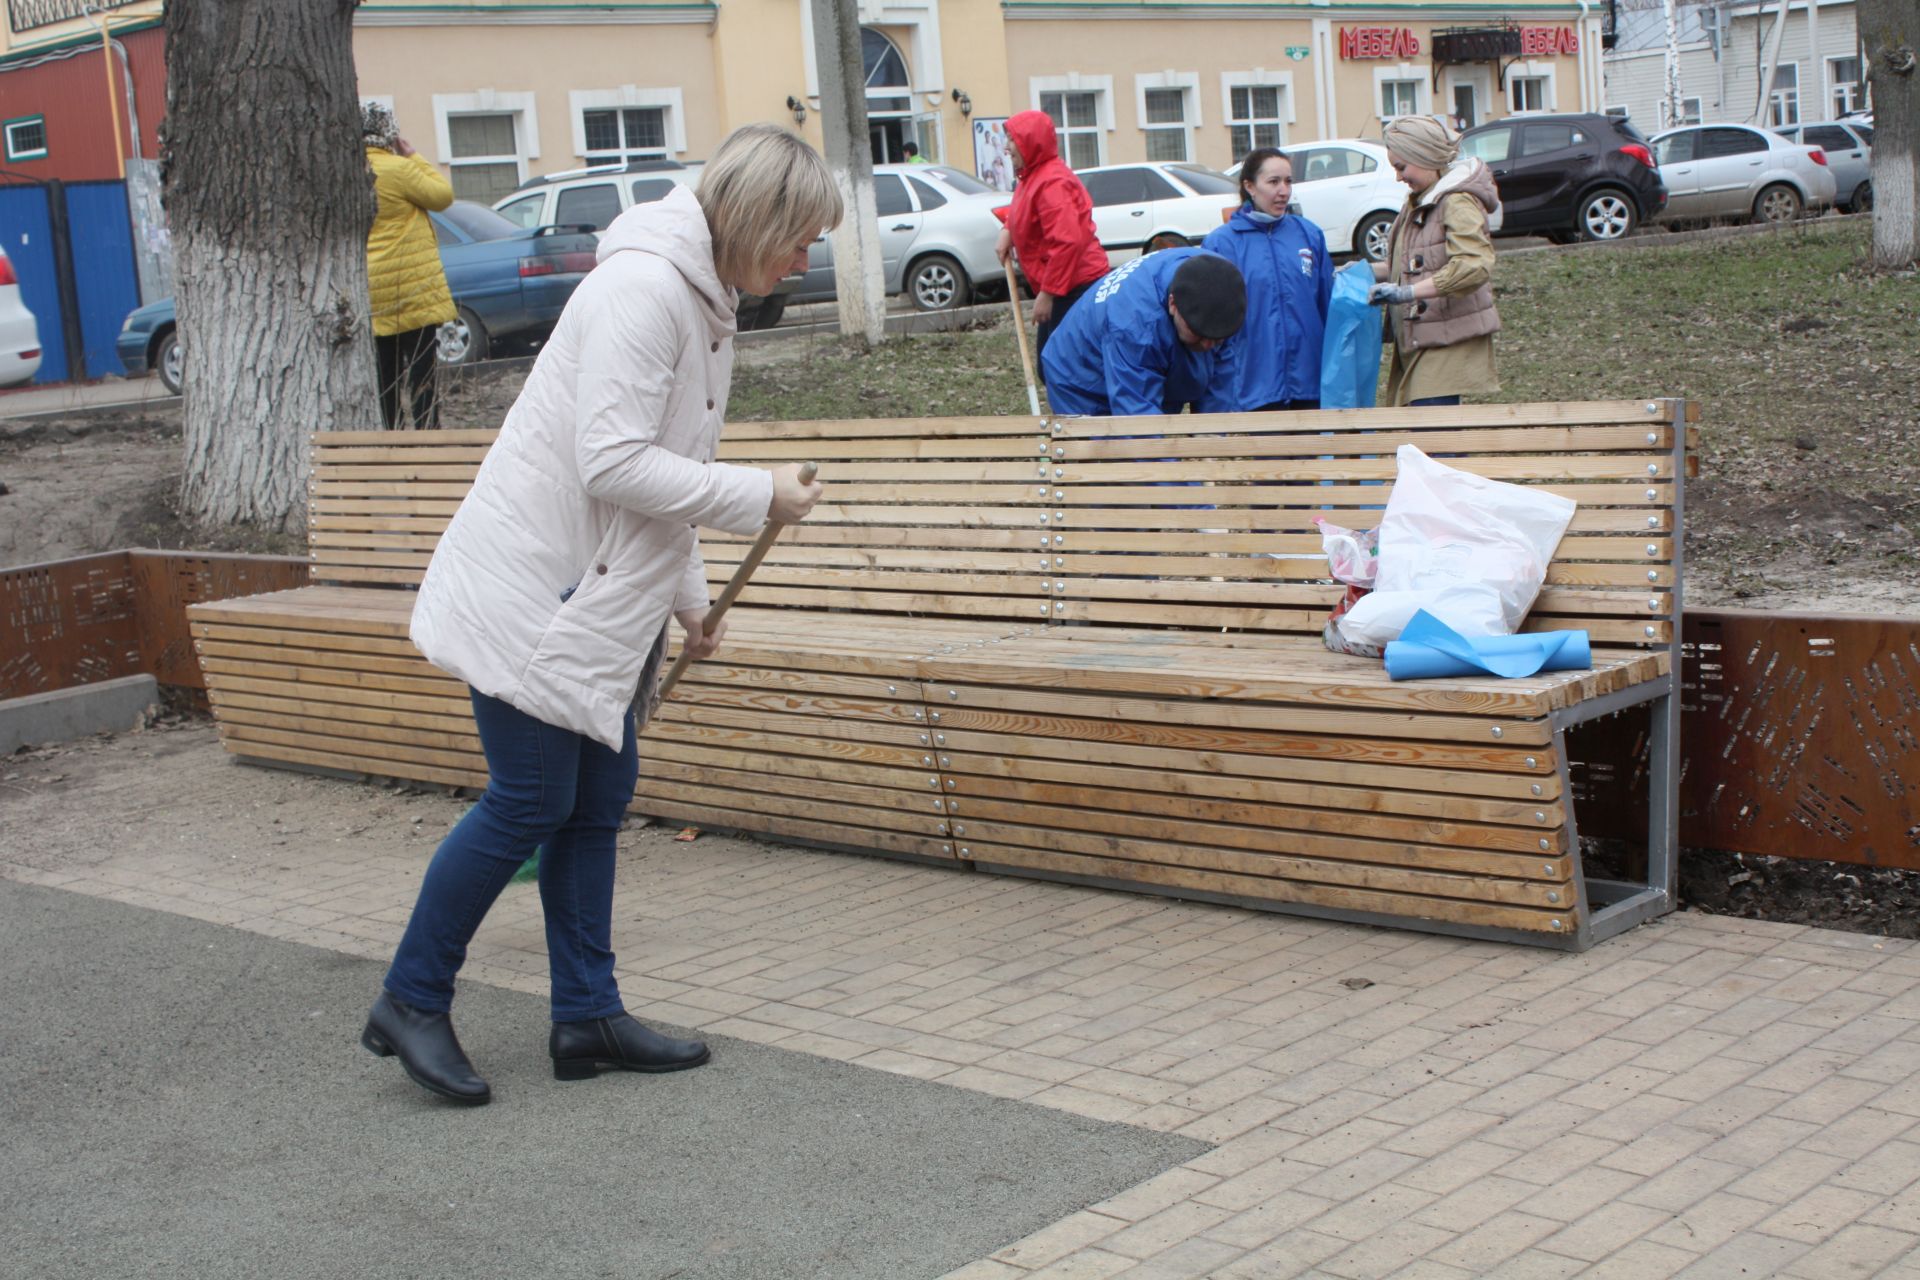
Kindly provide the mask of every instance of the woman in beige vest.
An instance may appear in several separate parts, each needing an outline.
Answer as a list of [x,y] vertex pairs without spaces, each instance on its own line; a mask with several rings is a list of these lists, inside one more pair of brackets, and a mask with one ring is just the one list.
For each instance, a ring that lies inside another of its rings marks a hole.
[[1386,402],[1395,406],[1458,404],[1464,395],[1493,393],[1499,389],[1492,335],[1501,328],[1490,285],[1495,258],[1488,217],[1500,204],[1491,173],[1479,158],[1459,158],[1457,140],[1444,125],[1431,117],[1402,117],[1389,124],[1384,135],[1391,165],[1412,193],[1391,229],[1388,259],[1374,269],[1382,282],[1374,286],[1369,300],[1386,308],[1393,351]]

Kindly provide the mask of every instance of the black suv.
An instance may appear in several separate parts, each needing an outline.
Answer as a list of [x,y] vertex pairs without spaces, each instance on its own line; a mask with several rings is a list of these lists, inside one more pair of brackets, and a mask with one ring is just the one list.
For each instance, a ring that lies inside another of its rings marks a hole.
[[1668,198],[1647,139],[1624,118],[1595,114],[1557,114],[1511,117],[1472,128],[1460,137],[1461,154],[1479,157],[1492,171],[1503,207],[1502,235],[1544,235],[1563,243],[1579,239],[1601,241],[1618,240],[1663,209]]

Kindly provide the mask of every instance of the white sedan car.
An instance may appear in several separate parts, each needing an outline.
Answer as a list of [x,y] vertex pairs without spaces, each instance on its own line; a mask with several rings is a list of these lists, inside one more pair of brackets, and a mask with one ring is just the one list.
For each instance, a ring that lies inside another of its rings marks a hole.
[[1718,219],[1750,219],[1755,222],[1784,223],[1795,221],[1806,211],[1821,211],[1835,202],[1836,182],[1822,148],[1794,143],[1774,133],[1746,125],[1716,124],[1682,127],[1657,134],[1650,140],[1661,179],[1668,191],[1668,202],[1658,221],[1669,224]]
[[1096,232],[1114,266],[1145,252],[1199,243],[1238,203],[1238,185],[1214,171],[1196,164],[1152,162],[1084,169],[1078,173],[1091,198]]
[[1408,198],[1408,188],[1400,182],[1388,162],[1386,148],[1378,143],[1356,140],[1335,140],[1288,146],[1281,149],[1293,160],[1294,200],[1303,215],[1316,224],[1326,236],[1330,254],[1358,253],[1375,262],[1385,259],[1389,228]]
[[40,368],[42,354],[35,317],[24,305],[16,275],[10,260],[0,251],[0,386],[11,386],[30,381]]

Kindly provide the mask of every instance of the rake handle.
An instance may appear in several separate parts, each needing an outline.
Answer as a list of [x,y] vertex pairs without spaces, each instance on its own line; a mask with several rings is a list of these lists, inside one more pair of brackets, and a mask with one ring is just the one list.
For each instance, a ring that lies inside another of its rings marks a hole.
[[[769,520],[723,590],[718,600],[710,606],[701,626],[702,638],[712,635],[723,617],[733,604],[786,526],[780,522]],[[663,700],[670,693],[692,661],[691,649],[685,644],[662,682],[660,695]],[[811,484],[818,474],[817,463],[807,462],[802,464],[799,475],[802,484]]]
[[1020,302],[1020,293],[1013,266],[1010,260],[1004,265],[1009,289],[1009,297],[1017,334],[1031,413],[1037,418],[1041,413],[1033,361],[1029,346],[1024,316]]

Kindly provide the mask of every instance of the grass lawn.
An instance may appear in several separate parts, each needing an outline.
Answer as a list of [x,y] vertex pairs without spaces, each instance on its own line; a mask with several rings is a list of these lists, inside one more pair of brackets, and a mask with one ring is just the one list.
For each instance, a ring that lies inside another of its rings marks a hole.
[[[1920,515],[1920,279],[1873,277],[1862,270],[1869,232],[1863,223],[1809,225],[1779,233],[1644,248],[1524,253],[1501,258],[1496,287],[1503,324],[1497,348],[1505,402],[1683,395],[1704,402],[1702,477],[1689,488],[1689,550],[1696,601],[1768,598],[1810,603],[1836,595],[1828,586],[1888,587],[1909,609],[1920,599],[1920,562],[1913,545]],[[868,357],[849,356],[830,342],[743,352],[730,405],[733,418],[877,417],[1025,413],[1025,392],[1013,335],[1004,325],[978,331],[896,339]]]

